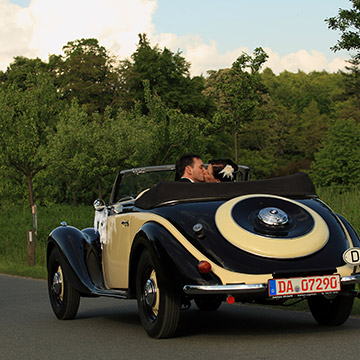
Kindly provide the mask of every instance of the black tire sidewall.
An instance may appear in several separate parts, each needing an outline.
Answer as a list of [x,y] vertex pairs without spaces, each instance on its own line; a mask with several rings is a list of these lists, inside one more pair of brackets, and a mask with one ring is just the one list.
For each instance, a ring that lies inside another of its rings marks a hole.
[[166,292],[166,289],[159,289],[160,296],[159,301],[159,307],[157,316],[151,316],[144,302],[143,293],[143,289],[146,281],[149,277],[153,269],[156,270],[154,263],[148,250],[145,250],[142,254],[139,261],[136,276],[136,291],[140,320],[145,330],[150,337],[159,338],[169,337],[173,335],[177,326],[180,310],[180,302],[178,298]]
[[314,318],[320,325],[331,326],[336,326],[341,325],[347,320],[351,313],[353,305],[354,297],[350,293],[354,286],[349,286],[344,289],[333,299],[327,299],[323,296],[313,296],[308,298],[308,302],[309,308]]
[[[55,248],[51,253],[49,257],[48,270],[48,291],[51,305],[54,312],[57,318],[63,320],[69,319],[73,319],[76,315],[79,306],[80,296],[79,292],[73,288],[67,279],[65,275],[64,268],[64,262],[59,250]],[[55,295],[51,290],[54,274],[57,272],[59,265],[62,270],[63,278],[63,300],[57,299]]]

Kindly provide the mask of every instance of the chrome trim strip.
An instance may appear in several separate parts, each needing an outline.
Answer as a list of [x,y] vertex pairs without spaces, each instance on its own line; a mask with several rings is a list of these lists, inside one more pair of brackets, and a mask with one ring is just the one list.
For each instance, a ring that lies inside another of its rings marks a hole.
[[175,165],[174,164],[170,165],[165,165],[153,166],[141,167],[123,170],[119,173],[126,176],[131,174],[135,174],[137,175],[145,173],[154,172],[170,171],[174,171],[175,169]]
[[341,283],[345,285],[349,285],[353,284],[360,283],[360,274],[353,274],[355,275],[346,276],[342,276],[341,279]]
[[227,294],[232,293],[230,294],[252,293],[263,292],[267,290],[267,284],[263,284],[259,283],[260,284],[240,284],[218,285],[185,285],[182,290],[187,294],[206,294],[210,293],[223,294]]
[[[125,175],[126,176],[130,174],[134,174],[138,175],[140,174],[152,172],[173,171],[177,168],[175,164],[169,164],[171,165],[166,165],[150,166],[134,168],[122,170],[120,172],[121,175]],[[241,169],[244,174],[244,181],[248,181],[249,179],[250,168],[248,166],[244,165],[238,164],[238,168]],[[206,166],[209,164],[205,163],[204,165]]]
[[[239,284],[217,285],[185,285],[182,290],[187,294],[195,295],[212,293],[213,294],[236,294],[259,293],[267,291],[268,287],[266,283],[260,283],[256,284]],[[360,274],[356,274],[354,275],[341,277],[341,285],[349,285],[353,284],[360,283]]]

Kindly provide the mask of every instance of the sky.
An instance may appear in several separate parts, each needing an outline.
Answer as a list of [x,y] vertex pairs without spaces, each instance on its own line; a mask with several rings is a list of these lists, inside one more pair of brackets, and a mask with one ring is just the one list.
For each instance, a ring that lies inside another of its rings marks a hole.
[[329,29],[324,19],[338,15],[339,9],[350,9],[352,4],[349,0],[145,0],[0,0],[0,70],[6,70],[15,56],[38,57],[47,62],[49,54],[62,55],[62,47],[70,41],[85,38],[96,38],[110,53],[122,60],[131,56],[135,52],[139,33],[146,33],[152,46],[166,47],[174,52],[180,51],[187,61],[191,63],[190,71],[192,76],[199,75],[206,75],[207,71],[231,67],[232,63],[244,52],[251,55],[255,48],[262,47],[269,57],[264,66],[272,69],[274,73],[278,74],[285,70],[295,73],[299,70],[306,72],[321,71],[335,72],[343,68],[350,56],[346,51],[334,52],[329,49],[335,45],[340,36],[339,32]]

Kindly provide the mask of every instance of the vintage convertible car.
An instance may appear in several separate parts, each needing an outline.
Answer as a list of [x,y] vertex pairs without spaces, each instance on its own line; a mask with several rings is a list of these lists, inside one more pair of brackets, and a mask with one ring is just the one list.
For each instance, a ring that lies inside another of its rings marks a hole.
[[174,181],[174,165],[139,168],[121,171],[116,178],[108,206],[101,200],[95,201],[95,227],[79,230],[64,223],[49,234],[47,250],[48,288],[52,308],[58,319],[71,319],[76,316],[81,296],[107,296],[125,299],[136,299],[142,324],[150,337],[163,338],[174,336],[178,325],[181,308],[188,308],[192,302],[202,311],[217,310],[223,301],[280,305],[297,300],[306,299],[314,319],[321,325],[341,325],[349,318],[356,295],[355,285],[360,282],[360,247],[359,238],[349,223],[341,216],[335,213],[317,197],[312,183],[306,174],[300,173],[291,176],[265,180],[249,181],[249,168],[240,165],[239,181],[228,183],[213,183],[193,184]]

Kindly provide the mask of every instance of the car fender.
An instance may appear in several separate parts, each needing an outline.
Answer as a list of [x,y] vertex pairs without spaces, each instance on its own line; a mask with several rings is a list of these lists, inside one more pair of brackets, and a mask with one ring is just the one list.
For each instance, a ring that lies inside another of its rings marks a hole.
[[147,249],[150,253],[157,271],[157,275],[159,286],[177,295],[182,294],[183,285],[191,283],[194,284],[203,284],[212,285],[221,283],[217,276],[212,273],[206,274],[201,274],[198,270],[198,266],[199,260],[192,256],[165,227],[155,222],[150,221],[144,224],[139,230],[136,235],[133,242],[130,255],[129,286],[132,295],[135,293],[135,284],[137,264],[143,250]]
[[64,271],[66,277],[73,287],[85,295],[96,293],[96,290],[88,272],[86,264],[86,258],[85,254],[87,241],[86,238],[87,234],[72,226],[60,226],[52,231],[49,236],[47,247],[47,264],[49,259],[50,254],[55,247],[60,251],[64,261],[63,263]]
[[360,247],[360,240],[358,235],[354,229],[348,221],[342,216],[338,214],[336,214],[344,226],[348,233],[351,239],[353,247]]

